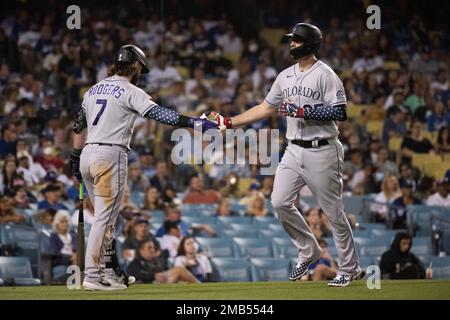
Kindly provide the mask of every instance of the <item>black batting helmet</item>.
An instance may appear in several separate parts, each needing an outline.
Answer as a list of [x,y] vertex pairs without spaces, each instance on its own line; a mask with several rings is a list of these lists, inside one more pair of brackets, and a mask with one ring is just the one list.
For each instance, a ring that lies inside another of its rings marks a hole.
[[314,25],[307,23],[299,23],[294,26],[292,33],[285,34],[286,37],[303,42],[301,46],[295,48],[291,48],[290,53],[293,58],[297,60],[308,54],[313,53],[317,53],[320,49],[322,42],[322,34],[319,28]]
[[133,63],[137,61],[141,62],[142,68],[142,74],[148,73],[149,69],[147,65],[145,53],[138,47],[134,45],[123,45],[119,50],[116,57],[115,62]]

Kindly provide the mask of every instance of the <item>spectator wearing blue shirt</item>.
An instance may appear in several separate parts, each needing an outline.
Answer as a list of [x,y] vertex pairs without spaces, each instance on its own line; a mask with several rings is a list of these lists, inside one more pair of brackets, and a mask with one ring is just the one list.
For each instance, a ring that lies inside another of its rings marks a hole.
[[410,205],[415,205],[422,204],[422,201],[414,196],[413,193],[414,184],[412,180],[404,179],[400,181],[400,186],[402,195],[398,198],[393,201],[391,209],[392,229],[405,229],[407,226],[406,222],[407,222],[406,208]]
[[450,125],[450,112],[447,111],[443,102],[439,101],[438,101],[436,102],[435,102],[433,110],[431,114],[427,116],[427,129],[429,132],[433,132],[438,131],[442,128],[447,126],[448,128]]
[[45,199],[39,202],[38,205],[38,210],[44,209],[48,209],[50,208],[56,210],[54,211],[63,210],[68,210],[68,209],[61,201],[61,190],[59,186],[55,184],[50,184],[42,191]]

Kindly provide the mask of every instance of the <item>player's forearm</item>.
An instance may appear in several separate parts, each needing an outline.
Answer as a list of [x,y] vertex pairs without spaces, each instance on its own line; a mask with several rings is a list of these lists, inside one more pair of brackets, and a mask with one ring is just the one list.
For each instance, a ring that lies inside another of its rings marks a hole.
[[86,140],[86,130],[84,130],[79,133],[73,133],[73,149],[78,150],[84,149],[82,148],[84,147]]
[[336,106],[325,106],[317,108],[305,108],[303,115],[303,118],[306,120],[331,121],[345,121],[347,118],[346,110],[345,109],[345,105],[338,105]]
[[248,110],[243,113],[231,118],[231,122],[234,128],[235,127],[246,125],[269,117],[278,112],[276,109],[271,107],[264,102]]
[[163,124],[179,127],[194,127],[194,119],[183,115],[174,110],[156,105],[148,111],[145,115],[145,117],[155,120]]

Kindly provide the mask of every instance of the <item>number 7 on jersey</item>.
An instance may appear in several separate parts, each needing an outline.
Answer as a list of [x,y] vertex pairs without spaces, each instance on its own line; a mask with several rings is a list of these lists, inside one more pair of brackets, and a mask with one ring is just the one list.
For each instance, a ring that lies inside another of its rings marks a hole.
[[105,99],[97,99],[96,101],[96,105],[101,105],[101,107],[99,111],[94,120],[93,125],[97,125],[98,122],[105,109],[107,104],[107,100]]

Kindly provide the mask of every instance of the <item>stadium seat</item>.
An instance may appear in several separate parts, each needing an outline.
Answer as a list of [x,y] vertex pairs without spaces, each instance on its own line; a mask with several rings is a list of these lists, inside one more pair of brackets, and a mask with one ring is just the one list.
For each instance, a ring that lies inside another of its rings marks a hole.
[[253,224],[258,225],[262,227],[266,227],[271,224],[277,224],[278,222],[278,221],[275,217],[271,216],[266,216],[264,217],[254,217],[253,220]]
[[221,217],[217,217],[217,219],[218,223],[224,225],[224,226],[228,226],[231,224],[252,224],[253,222],[253,218],[251,217],[247,217],[233,216],[227,217],[219,216]]
[[268,225],[268,230],[277,231],[281,231],[285,232],[285,231],[281,224],[279,223],[274,223],[276,224],[272,224]]
[[355,241],[358,252],[359,255],[364,256],[377,256],[381,255],[386,251],[388,250],[389,246],[390,246],[389,239],[379,239],[363,238],[359,238],[355,237]]
[[401,137],[391,137],[389,140],[388,144],[388,148],[391,152],[392,151],[396,152],[401,150],[401,145],[403,141],[403,138]]
[[361,214],[363,207],[363,201],[365,197],[366,196],[345,196],[344,198],[343,196],[343,201],[344,209],[345,213],[351,213],[357,215]]
[[416,255],[430,255],[432,254],[431,245],[431,241],[430,237],[414,237],[412,240],[412,245],[411,252]]
[[425,269],[429,267],[431,262],[435,257],[434,257],[431,255],[417,255],[415,254],[418,259],[419,259],[422,264],[424,268]]
[[247,282],[251,281],[250,263],[247,259],[229,258],[212,258],[211,260],[213,268],[213,272],[217,274],[218,278],[218,281],[229,282]]
[[143,192],[132,192],[130,195],[130,201],[134,204],[139,208],[142,208],[144,203],[144,200],[145,196]]
[[263,228],[259,225],[255,224],[245,224],[231,223],[226,226],[233,230],[241,231],[250,230],[254,230],[258,231],[262,229]]
[[450,257],[448,256],[446,257],[437,257],[432,260],[432,263],[433,279],[449,279],[450,277]]
[[34,285],[40,285],[41,281],[38,279],[33,277],[30,265],[30,260],[26,257],[0,257],[0,278],[5,282],[13,281],[14,285],[25,285],[29,286]]
[[34,277],[38,278],[40,274],[40,235],[38,231],[30,226],[8,224],[3,226],[2,237],[2,244],[9,244],[13,246],[14,250],[14,256],[24,256],[29,258],[30,263],[33,274]]
[[259,236],[262,238],[270,239],[276,237],[282,237],[289,238],[288,234],[283,230],[279,230],[261,229],[263,230],[259,230]]
[[284,281],[288,279],[290,268],[290,264],[288,259],[272,258],[250,258],[251,268],[251,272],[253,281]]
[[366,129],[368,133],[373,134],[379,138],[381,138],[383,129],[383,125],[384,125],[383,121],[368,121],[366,124]]
[[272,243],[270,239],[252,238],[242,238],[234,237],[233,240],[238,256],[242,258],[261,257],[273,257]]
[[259,35],[269,46],[273,48],[277,48],[278,47],[283,36],[286,32],[286,30],[282,28],[262,28],[259,34]]
[[374,257],[370,256],[359,256],[359,261],[360,267],[364,270],[371,265],[377,264],[375,262],[375,261]]
[[379,238],[390,239],[391,243],[397,233],[402,232],[407,232],[407,230],[399,229],[394,230],[390,229],[371,229],[370,231],[370,235],[368,235],[372,238]]
[[313,196],[304,196],[300,197],[300,200],[306,203],[308,206],[312,207],[316,207],[318,206],[316,198]]
[[207,256],[212,257],[226,257],[228,258],[237,257],[233,243],[232,238],[216,238],[196,237],[195,240],[200,246],[200,251],[204,252]]
[[363,230],[359,229],[355,229],[354,231],[353,229],[353,236],[356,237],[370,237],[370,234],[371,230],[366,230],[368,229]]
[[369,230],[376,229],[380,229],[385,230],[386,228],[384,224],[378,223],[360,223],[359,226],[359,228],[363,230],[365,229]]
[[191,225],[194,224],[208,224],[214,227],[217,223],[216,217],[195,216],[194,216],[185,216],[187,217],[182,217],[181,220],[186,222],[186,223]]
[[217,229],[218,235],[221,237],[228,237],[232,238],[236,237],[245,238],[258,238],[259,234],[259,230],[237,230],[225,229],[225,227],[222,227],[222,229]]
[[297,258],[299,253],[297,248],[293,244],[292,240],[286,237],[275,237],[273,238],[272,239],[272,244],[274,256],[276,258]]

